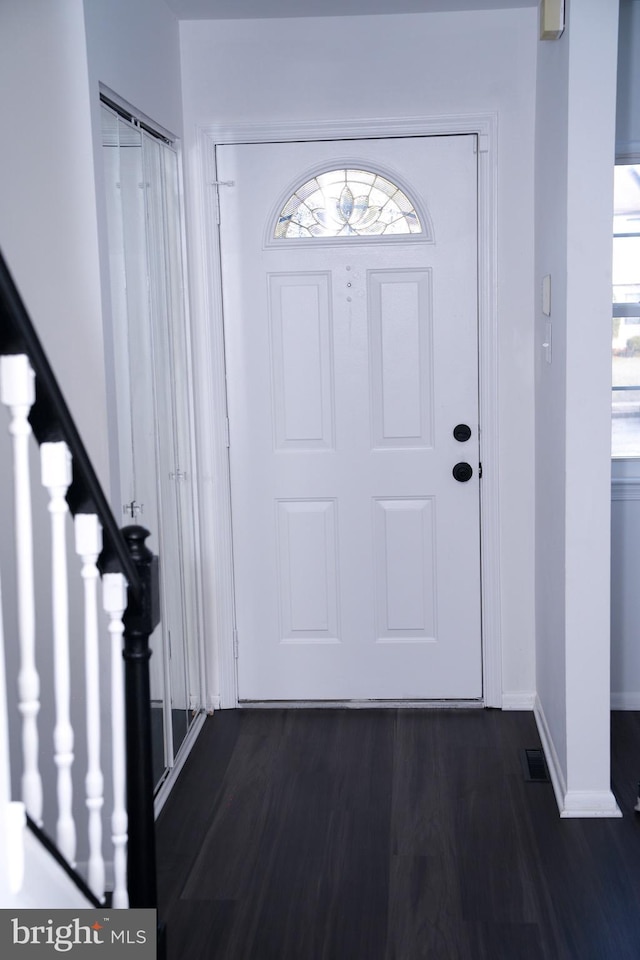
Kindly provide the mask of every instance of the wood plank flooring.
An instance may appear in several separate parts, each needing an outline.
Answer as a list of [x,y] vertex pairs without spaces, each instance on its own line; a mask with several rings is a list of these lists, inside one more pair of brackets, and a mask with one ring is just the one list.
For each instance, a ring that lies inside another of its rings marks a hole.
[[621,820],[560,820],[551,785],[524,782],[520,754],[523,749],[540,745],[532,714],[482,710],[295,710],[223,711],[209,719],[158,821],[160,915],[168,925],[169,960],[638,960],[640,956],[640,818],[632,812],[640,769],[640,714],[613,714],[613,786],[625,817]]

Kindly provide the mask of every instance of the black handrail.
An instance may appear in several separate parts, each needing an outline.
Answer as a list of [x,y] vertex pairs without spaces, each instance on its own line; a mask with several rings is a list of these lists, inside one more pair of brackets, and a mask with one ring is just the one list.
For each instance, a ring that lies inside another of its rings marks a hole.
[[35,401],[29,418],[34,435],[38,443],[65,440],[72,455],[72,481],[67,494],[67,500],[72,514],[93,513],[97,515],[103,528],[103,549],[98,562],[101,572],[122,572],[126,579],[131,593],[137,601],[140,597],[141,585],[137,571],[78,431],[37,334],[0,250],[0,354],[27,354],[36,376]]

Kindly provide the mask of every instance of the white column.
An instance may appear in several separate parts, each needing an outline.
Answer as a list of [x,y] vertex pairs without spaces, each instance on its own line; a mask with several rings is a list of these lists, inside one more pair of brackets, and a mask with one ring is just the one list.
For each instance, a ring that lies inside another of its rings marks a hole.
[[0,399],[10,410],[12,418],[9,429],[13,439],[14,469],[14,498],[20,661],[20,670],[18,680],[19,709],[22,716],[22,741],[23,755],[22,798],[28,813],[38,825],[42,825],[42,783],[38,765],[39,750],[37,720],[40,704],[40,687],[35,658],[35,617],[31,488],[29,461],[29,441],[32,431],[27,417],[35,399],[34,375],[27,357],[22,355],[0,356]]
[[110,618],[109,631],[111,642],[111,703],[113,792],[112,839],[114,850],[114,875],[113,908],[126,908],[128,904],[127,877],[127,855],[128,821],[126,805],[126,761],[125,716],[123,643],[124,626],[122,620],[127,601],[127,588],[123,575],[106,573],[103,577],[103,605]]
[[104,802],[104,780],[101,767],[100,678],[97,592],[99,573],[96,563],[102,548],[102,529],[96,514],[79,514],[74,518],[76,551],[83,563],[81,575],[84,583],[85,688],[88,762],[85,780],[86,802],[89,820],[88,825],[89,848],[88,883],[97,898],[103,901],[105,889],[105,869],[102,851],[102,810]]
[[52,605],[54,653],[54,675],[56,720],[54,730],[54,755],[57,771],[58,816],[56,834],[58,848],[71,865],[75,865],[76,833],[72,807],[72,773],[74,738],[70,717],[70,665],[66,527],[68,507],[65,497],[72,478],[71,457],[66,442],[42,443],[40,450],[42,484],[50,494],[49,510],[51,519]]
[[564,496],[564,587],[566,726],[566,788],[561,815],[568,817],[622,816],[611,788],[610,728],[610,585],[611,485],[611,293],[613,189],[618,31],[618,0],[582,0],[571,5],[567,39],[569,43],[567,93],[559,96],[568,98],[566,191],[566,306],[560,315],[565,343],[565,394],[566,398]]

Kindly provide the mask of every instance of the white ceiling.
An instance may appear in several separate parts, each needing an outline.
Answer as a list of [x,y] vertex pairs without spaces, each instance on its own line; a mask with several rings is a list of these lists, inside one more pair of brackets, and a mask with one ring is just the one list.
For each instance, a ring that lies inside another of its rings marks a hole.
[[432,12],[445,12],[528,7],[537,5],[538,0],[164,0],[168,7],[181,19],[187,20],[210,19],[249,19],[272,18],[393,14]]

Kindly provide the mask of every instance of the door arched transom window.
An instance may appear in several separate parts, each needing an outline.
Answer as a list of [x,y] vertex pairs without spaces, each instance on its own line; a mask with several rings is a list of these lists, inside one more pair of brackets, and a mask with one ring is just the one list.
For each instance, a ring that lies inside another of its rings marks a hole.
[[424,234],[424,228],[415,205],[398,185],[376,172],[362,169],[340,168],[318,174],[305,182],[290,195],[278,215],[273,235],[274,239],[393,236]]

